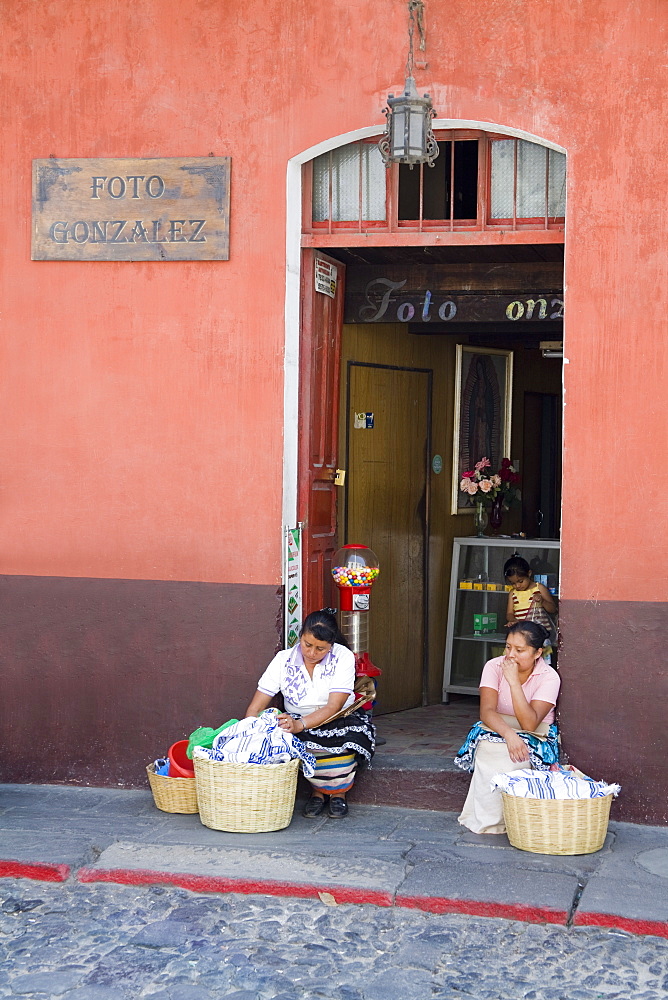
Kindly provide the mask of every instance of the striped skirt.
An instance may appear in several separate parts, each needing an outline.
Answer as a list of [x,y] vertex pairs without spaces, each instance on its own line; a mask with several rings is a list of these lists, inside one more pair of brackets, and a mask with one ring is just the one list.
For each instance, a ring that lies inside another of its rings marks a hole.
[[316,768],[314,773],[308,780],[315,790],[324,794],[333,795],[339,795],[348,791],[353,786],[357,764],[355,754],[348,754],[336,756],[330,755],[328,751],[312,751],[316,759]]
[[357,767],[370,764],[375,749],[375,728],[364,712],[357,711],[346,717],[333,720],[321,726],[299,734],[299,738],[316,759],[316,769],[314,775],[308,779],[315,790],[325,794],[336,795],[346,793],[354,783]]

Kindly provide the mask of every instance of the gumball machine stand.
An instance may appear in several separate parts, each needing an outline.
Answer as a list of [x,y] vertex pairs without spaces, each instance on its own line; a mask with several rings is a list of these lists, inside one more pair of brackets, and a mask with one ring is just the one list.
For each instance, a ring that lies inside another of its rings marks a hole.
[[[378,560],[375,554],[369,547],[358,544],[347,544],[337,551],[333,560],[332,575],[339,591],[340,627],[342,633],[355,655],[357,676],[375,677],[380,676],[381,670],[372,663],[368,654],[369,635],[370,595],[372,586],[379,574]],[[367,711],[371,710],[373,702],[369,701],[362,706]]]

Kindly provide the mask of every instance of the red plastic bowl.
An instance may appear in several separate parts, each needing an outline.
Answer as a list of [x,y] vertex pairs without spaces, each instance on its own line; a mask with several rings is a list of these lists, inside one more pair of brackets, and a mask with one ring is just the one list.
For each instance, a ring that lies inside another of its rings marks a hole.
[[188,739],[175,742],[168,750],[169,766],[169,776],[192,778],[194,777],[194,766],[192,760],[186,756],[186,751],[189,743]]

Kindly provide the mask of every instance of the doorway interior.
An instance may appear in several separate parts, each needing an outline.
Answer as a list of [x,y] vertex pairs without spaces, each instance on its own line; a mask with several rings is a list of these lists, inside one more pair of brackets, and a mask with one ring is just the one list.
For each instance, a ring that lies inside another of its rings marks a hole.
[[[340,338],[337,466],[346,470],[345,486],[338,490],[336,520],[339,544],[354,542],[369,545],[379,557],[381,572],[373,590],[370,630],[370,655],[383,671],[374,713],[395,726],[397,714],[441,702],[447,608],[453,538],[474,534],[472,513],[452,513],[452,498],[457,345],[512,353],[511,452],[492,458],[510,457],[521,476],[522,501],[505,512],[500,534],[524,534],[528,537],[558,538],[561,501],[561,419],[562,365],[557,346],[562,340],[561,318],[549,319],[550,300],[540,319],[541,304],[533,307],[534,316],[523,321],[480,318],[475,321],[409,322],[404,304],[415,300],[414,317],[429,291],[434,305],[465,283],[469,294],[537,304],[545,287],[554,297],[562,288],[563,246],[527,245],[519,247],[429,247],[327,249],[328,255],[345,266],[346,284]],[[370,321],[369,286],[381,277],[388,284],[376,286],[376,304],[390,283],[402,287],[390,297],[381,322]],[[451,702],[461,708],[467,697],[454,695]]]

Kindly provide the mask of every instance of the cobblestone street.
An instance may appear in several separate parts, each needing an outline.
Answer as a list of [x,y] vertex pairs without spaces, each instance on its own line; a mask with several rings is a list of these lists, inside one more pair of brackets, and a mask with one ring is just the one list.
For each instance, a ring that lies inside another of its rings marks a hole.
[[597,928],[573,928],[453,915],[434,915],[407,909],[328,904],[328,900],[291,900],[266,896],[202,895],[156,886],[142,888],[108,885],[52,885],[5,878],[0,885],[0,996],[78,1000],[131,1000],[142,996],[163,1000],[309,1000],[320,997],[335,1000],[525,1000],[593,1000],[597,998],[660,1000],[668,995],[668,940]]

